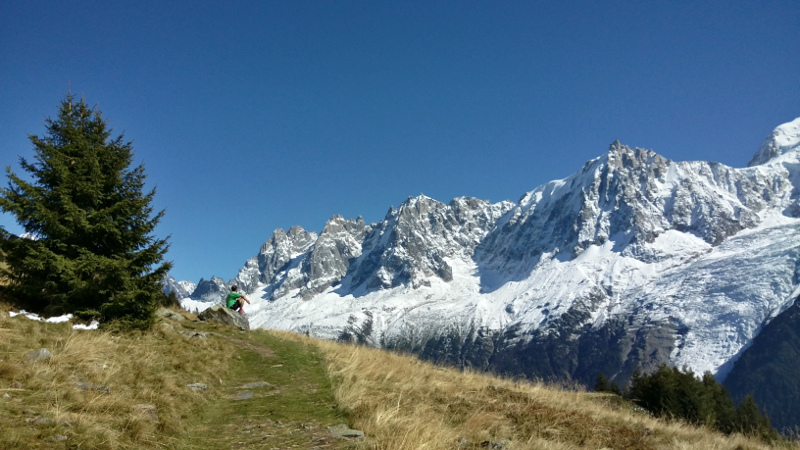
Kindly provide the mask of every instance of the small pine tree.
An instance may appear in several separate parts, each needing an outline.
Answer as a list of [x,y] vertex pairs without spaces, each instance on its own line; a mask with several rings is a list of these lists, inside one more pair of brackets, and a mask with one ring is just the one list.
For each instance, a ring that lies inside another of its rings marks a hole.
[[605,392],[609,390],[609,387],[607,378],[602,372],[598,374],[595,382],[594,389],[595,392]]
[[151,234],[165,211],[152,215],[152,202],[155,192],[143,193],[145,176],[143,164],[130,169],[133,157],[132,145],[120,136],[112,139],[110,130],[98,109],[88,107],[83,100],[77,101],[69,93],[59,106],[58,118],[45,121],[47,133],[44,137],[30,136],[35,152],[35,163],[20,157],[21,168],[29,174],[31,182],[23,180],[8,167],[9,188],[0,188],[0,210],[14,214],[29,237],[12,236],[3,230],[0,248],[7,264],[0,275],[9,281],[4,288],[7,299],[32,310],[55,314],[69,312],[88,318],[96,318],[126,327],[144,328],[152,324],[154,311],[161,298],[159,282],[171,266],[162,260],[168,248],[167,239],[155,239]]
[[761,413],[751,395],[736,409],[727,391],[716,380],[710,372],[706,372],[701,380],[696,378],[692,370],[671,368],[663,364],[656,371],[646,376],[635,370],[632,378],[629,394],[633,401],[658,417],[679,418],[700,425],[706,425],[726,433],[740,432],[760,437],[769,442],[779,439],[777,432],[770,424],[768,418]]
[[747,395],[744,401],[737,406],[737,421],[736,426],[741,433],[748,435],[757,436],[768,442],[771,442],[779,438],[777,431],[772,427],[768,418],[762,414],[752,395]]

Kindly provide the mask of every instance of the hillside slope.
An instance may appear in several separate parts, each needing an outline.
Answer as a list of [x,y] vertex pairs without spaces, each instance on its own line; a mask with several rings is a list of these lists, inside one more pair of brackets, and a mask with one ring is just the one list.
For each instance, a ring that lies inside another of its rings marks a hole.
[[[654,419],[605,396],[441,368],[410,358],[368,348],[321,341],[294,334],[259,331],[248,334],[196,321],[192,316],[164,318],[152,333],[118,334],[73,331],[68,323],[53,324],[31,321],[19,316],[11,318],[0,307],[0,415],[2,448],[297,448],[468,449],[485,447],[524,449],[608,448],[631,449],[765,449],[765,444],[739,436],[727,437],[708,430]],[[367,434],[363,441],[334,437],[327,427],[345,422]],[[41,347],[50,348],[53,356],[43,361],[29,361],[28,353]]]

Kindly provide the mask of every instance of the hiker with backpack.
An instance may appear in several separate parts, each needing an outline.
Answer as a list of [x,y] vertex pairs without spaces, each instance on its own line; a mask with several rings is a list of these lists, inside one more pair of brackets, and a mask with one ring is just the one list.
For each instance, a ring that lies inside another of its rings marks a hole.
[[244,304],[242,300],[246,301],[249,305],[251,303],[245,296],[238,291],[238,287],[235,285],[231,287],[231,292],[227,295],[226,300],[226,305],[227,307],[236,311],[243,315],[244,315],[243,304]]

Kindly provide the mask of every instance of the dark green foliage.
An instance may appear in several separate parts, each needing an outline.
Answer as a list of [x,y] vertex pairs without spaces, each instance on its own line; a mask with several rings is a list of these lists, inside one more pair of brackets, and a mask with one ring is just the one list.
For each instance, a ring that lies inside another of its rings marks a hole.
[[783,433],[794,433],[800,425],[800,359],[800,305],[796,300],[792,306],[769,322],[754,339],[753,343],[737,360],[724,383],[736,401],[744,401],[747,395],[752,395],[756,402],[765,410],[774,426]]
[[737,409],[737,424],[738,430],[745,434],[759,436],[767,440],[772,440],[777,438],[777,432],[771,426],[768,418],[763,415],[760,410],[753,397],[749,394],[742,403],[740,403]]
[[767,441],[778,440],[777,432],[770,426],[769,421],[761,412],[753,399],[749,396],[737,409],[723,386],[719,384],[710,372],[706,372],[701,380],[690,370],[681,370],[662,364],[656,371],[648,375],[642,375],[638,371],[633,374],[628,395],[639,405],[658,417],[678,418],[699,425],[706,425],[726,433],[741,432],[748,435],[758,436]]
[[593,390],[597,392],[605,392],[609,391],[609,384],[606,376],[602,372],[598,374]]
[[153,312],[161,297],[159,282],[171,265],[162,261],[168,247],[167,241],[154,238],[151,234],[163,215],[163,210],[151,217],[154,191],[143,193],[145,176],[143,164],[130,169],[133,157],[132,145],[123,141],[122,135],[111,139],[111,131],[99,111],[68,95],[60,104],[57,119],[46,119],[46,136],[29,136],[35,151],[34,163],[21,158],[19,163],[31,181],[21,178],[7,166],[8,188],[0,188],[0,209],[14,214],[18,222],[33,239],[12,236],[5,232],[0,247],[8,266],[0,274],[10,282],[4,289],[7,299],[31,310],[52,314],[71,312],[81,317],[101,319],[104,323],[115,322],[117,327],[148,327],[153,322]]
[[167,295],[162,293],[161,302],[161,306],[168,307],[175,307],[180,308],[181,306],[180,301],[175,293],[176,292],[171,292]]

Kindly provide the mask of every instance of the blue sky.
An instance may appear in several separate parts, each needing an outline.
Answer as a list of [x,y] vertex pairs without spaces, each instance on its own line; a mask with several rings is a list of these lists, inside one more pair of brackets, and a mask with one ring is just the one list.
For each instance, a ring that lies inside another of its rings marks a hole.
[[[68,88],[99,106],[115,131],[133,142],[137,163],[145,162],[148,186],[157,188],[155,208],[167,210],[156,234],[171,235],[169,256],[176,279],[232,278],[276,229],[299,225],[319,232],[331,216],[362,217],[368,222],[381,220],[389,208],[421,193],[444,202],[462,195],[491,200],[515,200],[544,182],[570,175],[587,161],[604,153],[612,141],[651,149],[673,160],[709,160],[744,168],[765,137],[778,125],[800,116],[800,2],[768,1],[553,1],[346,1],[118,2],[10,1],[0,4],[0,164],[20,173],[18,157],[34,155],[27,136],[44,134],[43,118],[52,117]],[[0,215],[0,225],[18,233],[13,216]]]

